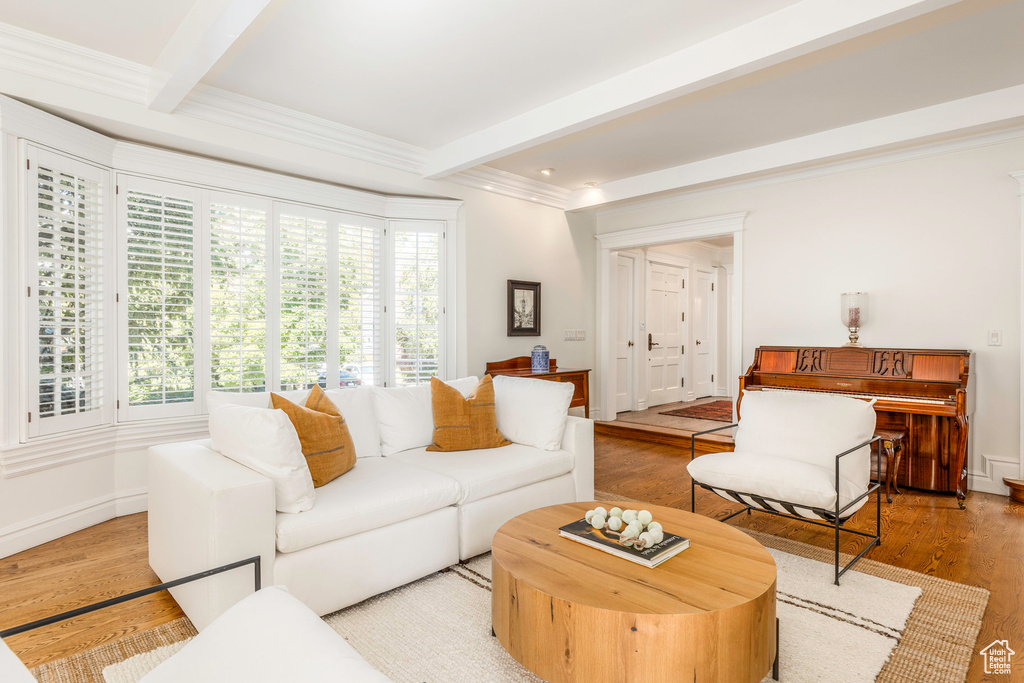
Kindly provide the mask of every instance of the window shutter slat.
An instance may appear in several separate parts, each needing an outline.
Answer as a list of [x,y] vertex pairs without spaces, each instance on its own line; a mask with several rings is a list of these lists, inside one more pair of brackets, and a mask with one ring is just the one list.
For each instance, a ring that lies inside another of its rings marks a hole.
[[266,390],[266,211],[239,205],[211,202],[210,207],[210,288],[211,347],[211,388],[246,392]]
[[167,194],[133,188],[129,179],[124,201],[127,220],[127,281],[128,391],[129,415],[133,407],[191,403],[195,401],[194,295],[193,200]]

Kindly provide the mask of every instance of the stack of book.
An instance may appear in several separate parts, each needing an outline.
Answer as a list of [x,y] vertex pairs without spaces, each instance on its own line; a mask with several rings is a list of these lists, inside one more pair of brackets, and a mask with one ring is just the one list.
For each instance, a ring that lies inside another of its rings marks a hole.
[[665,532],[662,542],[648,548],[638,550],[632,547],[623,545],[619,542],[619,534],[608,529],[598,530],[585,520],[581,520],[560,527],[560,535],[567,538],[653,569],[690,546],[690,539]]

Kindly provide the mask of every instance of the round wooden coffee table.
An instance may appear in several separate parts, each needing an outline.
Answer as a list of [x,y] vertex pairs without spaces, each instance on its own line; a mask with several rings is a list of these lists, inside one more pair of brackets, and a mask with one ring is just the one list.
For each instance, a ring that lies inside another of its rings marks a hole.
[[[776,563],[765,548],[743,532],[711,519],[672,508],[645,505],[668,532],[691,538],[691,547],[653,570],[559,536],[559,527],[584,517],[584,513],[598,504],[583,502],[546,507],[515,517],[500,528],[493,541],[493,578],[492,621],[494,633],[506,650],[521,664],[549,682],[642,683],[693,681],[759,682],[770,670],[776,655]],[[612,502],[599,503],[605,507],[639,508],[637,504]]]

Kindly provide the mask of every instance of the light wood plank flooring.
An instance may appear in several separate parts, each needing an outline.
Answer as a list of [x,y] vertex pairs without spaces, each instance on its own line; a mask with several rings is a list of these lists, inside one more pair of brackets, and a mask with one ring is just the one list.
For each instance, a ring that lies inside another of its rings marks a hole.
[[[1005,637],[1018,652],[1024,652],[1024,506],[1011,504],[1006,497],[969,493],[967,511],[959,510],[953,497],[906,491],[890,505],[883,503],[884,545],[871,551],[867,557],[924,573],[989,589],[992,594],[979,639],[979,647]],[[145,513],[113,520],[8,558],[0,559],[0,629],[159,583],[147,563]],[[596,488],[615,491],[627,497],[689,509],[690,481],[685,469],[690,449],[599,434],[596,440]],[[8,640],[11,648],[31,667],[179,618],[182,614],[167,593],[157,595]],[[728,523],[826,547],[830,546],[830,531],[761,514],[738,517]],[[720,517],[737,508],[707,492],[698,491],[698,512]],[[984,675],[979,656],[971,665],[969,681],[996,680]],[[874,523],[873,510],[857,514],[856,527],[867,529]],[[1024,675],[1024,656],[1018,655],[1014,664]]]

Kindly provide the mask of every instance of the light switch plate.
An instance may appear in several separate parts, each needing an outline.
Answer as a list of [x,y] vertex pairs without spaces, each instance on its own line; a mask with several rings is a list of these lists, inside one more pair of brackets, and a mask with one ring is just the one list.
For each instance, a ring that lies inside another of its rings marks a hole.
[[988,346],[1002,346],[1002,330],[988,330]]

